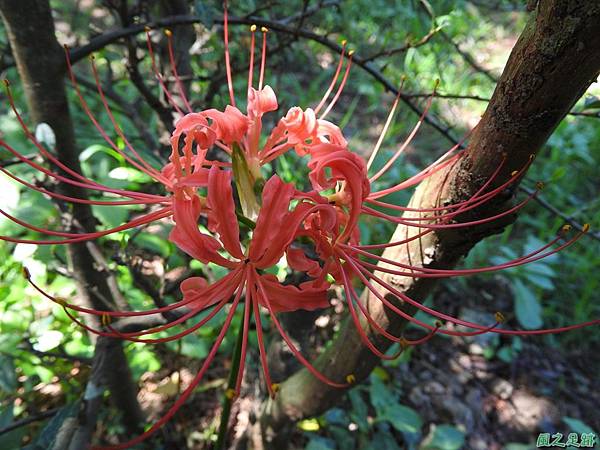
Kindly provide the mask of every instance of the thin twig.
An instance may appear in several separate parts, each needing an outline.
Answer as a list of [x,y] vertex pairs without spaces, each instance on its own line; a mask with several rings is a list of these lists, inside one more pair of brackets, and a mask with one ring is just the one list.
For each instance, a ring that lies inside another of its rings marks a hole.
[[443,27],[440,26],[433,28],[425,35],[420,39],[414,42],[408,42],[402,46],[390,49],[380,51],[369,56],[364,58],[363,62],[370,62],[381,57],[387,57],[391,56],[395,54],[402,53],[412,48],[417,48],[426,44],[439,32],[440,32]]
[[33,415],[31,415],[25,418],[15,421],[4,427],[0,428],[0,435],[2,435],[29,424],[35,422],[49,418],[56,414],[61,408],[55,408]]

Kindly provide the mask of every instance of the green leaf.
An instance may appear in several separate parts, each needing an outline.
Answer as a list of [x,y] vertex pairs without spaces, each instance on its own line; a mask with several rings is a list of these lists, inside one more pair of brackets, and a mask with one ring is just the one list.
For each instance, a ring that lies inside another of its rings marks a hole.
[[330,439],[318,436],[313,436],[305,448],[305,450],[334,450],[336,447],[334,441]]
[[380,378],[376,376],[371,376],[371,384],[369,389],[371,401],[378,414],[383,411],[392,406],[396,403],[396,399],[394,393],[389,390]]
[[195,13],[200,19],[201,23],[207,28],[211,28],[214,22],[214,12],[211,6],[207,5],[201,0],[196,0],[194,3],[194,7]]
[[15,370],[14,359],[10,356],[0,354],[0,390],[12,394],[16,390],[17,386],[17,379]]
[[356,423],[361,431],[365,432],[369,429],[369,425],[367,421],[368,412],[368,408],[362,397],[359,389],[351,389],[348,394],[352,405],[352,410],[349,414],[351,419]]
[[587,96],[584,102],[584,108],[587,109],[600,109],[600,98],[599,98],[595,96]]
[[389,426],[382,424],[376,428],[378,428],[376,432],[374,433],[371,445],[372,450],[400,450],[401,448],[398,444],[395,437],[392,434],[389,429]]
[[327,429],[329,433],[335,441],[338,449],[350,449],[355,448],[355,438],[353,434],[348,432],[347,426],[342,427],[333,425],[335,426],[328,426]]
[[130,206],[108,206],[92,205],[92,210],[95,216],[101,220],[105,224],[110,227],[116,227],[122,224],[126,221],[128,215],[131,208]]
[[[20,427],[8,432],[0,435],[0,448],[4,450],[17,450],[22,448],[21,443],[23,438],[27,433],[27,429],[24,427]],[[0,428],[4,428],[12,423],[14,416],[14,407],[12,403],[0,411]]]
[[565,424],[570,427],[570,431],[576,433],[580,434],[587,433],[596,433],[593,429],[585,423],[578,419],[566,416],[562,418],[562,419]]
[[108,175],[112,178],[119,180],[130,181],[128,182],[148,183],[152,181],[151,177],[145,173],[139,170],[135,169],[131,167],[116,167],[110,171]]
[[137,247],[143,248],[161,256],[166,257],[171,253],[171,246],[167,240],[157,235],[149,233],[144,232],[135,236],[134,242]]
[[539,287],[540,288],[546,290],[550,290],[554,289],[554,285],[551,279],[534,273],[528,273],[527,280]]
[[97,144],[95,144],[88,147],[80,153],[79,158],[80,162],[86,162],[96,154],[99,153],[104,153],[107,155],[111,156],[120,163],[122,164],[126,163],[124,157],[114,150],[109,147]]
[[389,421],[392,426],[397,430],[403,433],[415,434],[420,432],[420,430],[423,424],[422,420],[418,413],[412,408],[399,404],[395,404],[388,407],[377,417],[377,421]]
[[422,450],[457,450],[463,448],[465,441],[465,436],[463,432],[450,425],[432,425],[432,431],[424,441],[422,446]]
[[522,326],[527,329],[537,329],[541,327],[543,323],[541,313],[542,315],[542,309],[535,294],[519,280],[516,280],[513,285],[515,297],[515,310],[517,319]]

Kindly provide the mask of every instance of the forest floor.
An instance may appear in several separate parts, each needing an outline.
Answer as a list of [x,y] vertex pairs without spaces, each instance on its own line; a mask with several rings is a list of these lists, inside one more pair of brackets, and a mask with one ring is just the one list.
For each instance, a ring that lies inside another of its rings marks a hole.
[[[513,338],[481,335],[473,338],[451,338],[437,337],[425,344],[414,348],[409,358],[397,364],[385,365],[379,369],[379,374],[385,373],[385,382],[399,393],[402,404],[413,408],[422,418],[422,436],[427,436],[438,424],[450,424],[464,433],[464,448],[478,450],[533,449],[540,433],[563,433],[563,443],[571,432],[581,433],[583,423],[595,430],[600,430],[600,381],[598,377],[598,363],[591,351],[585,347],[567,354],[542,337],[522,338],[516,346]],[[203,388],[183,408],[165,434],[172,449],[209,450],[219,422],[221,396],[227,374],[227,362],[216,361]],[[493,313],[498,310],[507,310],[507,302],[511,301],[509,286],[500,278],[470,282],[468,295],[458,299],[454,290],[440,289],[435,297],[437,307],[462,318],[478,320],[482,323],[493,322]],[[231,448],[246,449],[248,440],[247,431],[255,420],[264,392],[256,363],[257,355],[249,354],[250,362],[243,392],[234,407],[230,427]],[[180,361],[165,362],[163,370],[145,378],[140,397],[144,406],[158,417],[167,405],[164,401],[186,386],[194,374],[193,369],[172,373],[168,367],[187,367]],[[320,420],[321,427],[308,434],[299,427],[290,438],[289,449],[307,448],[307,434],[327,437],[338,450],[349,450],[341,443],[332,438],[325,420]],[[355,450],[376,448],[370,435],[355,436]],[[346,395],[338,407],[350,413],[353,406]],[[402,434],[392,430],[398,448],[406,448]],[[367,420],[372,421],[375,415],[372,404],[367,399],[368,415]],[[178,430],[196,430],[183,442]],[[330,316],[326,328],[335,327],[335,318]],[[355,427],[349,426],[348,435],[360,433]],[[484,297],[493,299],[474,305]],[[289,362],[284,355],[281,362],[284,366]],[[272,351],[285,352],[283,347]]]

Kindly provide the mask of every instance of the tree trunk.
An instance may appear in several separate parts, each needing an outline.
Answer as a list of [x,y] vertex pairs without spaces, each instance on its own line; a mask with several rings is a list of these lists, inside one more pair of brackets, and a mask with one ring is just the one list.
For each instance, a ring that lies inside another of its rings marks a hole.
[[[46,123],[52,128],[56,138],[56,152],[61,162],[77,172],[81,172],[64,85],[66,65],[64,51],[56,40],[50,7],[47,1],[33,0],[0,0],[0,12],[4,21],[12,50],[23,85],[32,119],[35,124]],[[103,310],[112,309],[116,303],[122,308],[128,308],[118,289],[115,280],[111,274],[98,248],[92,242],[68,245],[70,269],[76,281],[80,301],[88,307]],[[137,387],[132,378],[121,343],[106,347],[113,368],[106,373],[106,381],[116,405],[123,412],[124,422],[128,429],[135,430],[143,418],[136,396]],[[85,204],[73,204],[72,209],[64,211],[62,215],[67,227],[73,232],[94,231],[96,221],[89,206]],[[63,183],[57,187],[62,194],[74,197],[86,198],[85,190]]]
[[[494,184],[499,185],[509,179],[512,172],[523,168],[540,149],[561,120],[600,73],[600,4],[595,0],[541,0],[514,48],[486,111],[472,136],[465,155],[459,163],[428,178],[418,187],[410,202],[411,207],[426,208],[463,201],[477,191],[506,157],[505,163]],[[276,399],[267,401],[263,406],[261,421],[262,445],[268,448],[279,448],[292,424],[302,418],[322,413],[344,395],[345,391],[325,385],[303,369],[282,383]],[[433,268],[452,268],[480,239],[498,232],[515,218],[473,227],[431,233],[406,245],[387,248],[383,256],[392,260]],[[352,373],[358,382],[366,377],[380,361],[363,345],[352,321],[347,320],[335,341],[316,362],[316,366],[331,379],[341,379]],[[374,295],[366,290],[362,298],[376,322],[392,334],[398,335],[407,323],[384,307]],[[378,273],[386,282],[418,301],[423,301],[436,283],[431,279],[416,279]],[[510,193],[464,215],[459,220],[470,220],[489,216],[504,210],[513,202]],[[392,343],[365,327],[366,332],[379,349],[386,349]],[[398,226],[391,241],[401,240],[416,234],[415,229]],[[392,299],[401,307],[398,299]]]

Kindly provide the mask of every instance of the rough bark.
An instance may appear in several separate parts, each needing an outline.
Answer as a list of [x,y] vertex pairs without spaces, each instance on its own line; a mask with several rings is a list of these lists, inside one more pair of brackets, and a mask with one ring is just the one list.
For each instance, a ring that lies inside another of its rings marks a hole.
[[[506,161],[497,180],[498,185],[507,180],[512,172],[524,167],[531,156],[537,153],[561,120],[600,72],[600,4],[595,0],[541,0],[514,48],[487,109],[470,141],[464,158],[455,166],[438,173],[421,184],[411,199],[410,206],[426,208],[465,200],[485,182],[506,156]],[[276,399],[265,403],[261,420],[262,445],[277,449],[286,435],[285,430],[298,419],[322,413],[344,395],[344,391],[322,384],[306,370],[301,370],[282,383]],[[512,219],[472,228],[432,233],[410,244],[387,249],[383,256],[394,260],[429,267],[452,268],[478,241],[501,230]],[[338,336],[316,363],[326,376],[342,381],[346,375],[353,374],[358,382],[366,377],[380,361],[362,343],[352,321],[347,321]],[[413,279],[379,273],[386,281],[416,300],[422,301],[432,290],[434,283],[431,279]],[[391,333],[398,335],[406,323],[382,306],[380,301],[367,291],[363,297],[371,314],[380,325]],[[485,217],[504,210],[513,201],[509,191],[505,196],[466,215],[461,220]],[[391,241],[399,240],[415,234],[414,230],[399,225]],[[374,343],[381,349],[387,348],[391,343],[367,329]]]
[[[64,86],[64,80],[66,67],[64,51],[56,40],[50,7],[47,1],[33,0],[0,0],[0,12],[4,21],[12,50],[23,85],[33,124],[46,123],[53,129],[56,139],[56,152],[59,159],[70,168],[80,172],[77,149]],[[98,248],[93,243],[68,245],[69,266],[77,284],[79,300],[86,306],[104,310],[113,308],[116,303],[121,309],[127,306]],[[136,398],[137,387],[132,379],[122,345],[106,346],[108,359],[112,361],[112,370],[107,371],[106,380],[117,407],[123,411],[124,423],[130,430],[135,430],[143,417]],[[72,209],[60,204],[65,226],[73,231],[93,231],[96,221],[88,204],[74,204]],[[68,196],[85,198],[87,193],[76,187],[63,184],[56,189]]]

